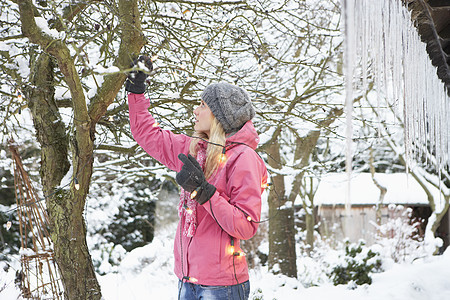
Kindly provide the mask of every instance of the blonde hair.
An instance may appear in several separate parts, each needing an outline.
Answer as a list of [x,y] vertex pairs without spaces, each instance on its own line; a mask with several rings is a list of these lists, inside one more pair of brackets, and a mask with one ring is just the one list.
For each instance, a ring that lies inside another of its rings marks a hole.
[[200,139],[208,140],[208,143],[206,151],[206,159],[204,171],[206,179],[210,178],[218,168],[220,164],[220,158],[222,153],[223,147],[221,146],[225,146],[226,136],[225,132],[222,126],[215,117],[213,117],[210,129],[210,134],[209,138],[205,133],[201,132],[195,132],[194,137],[191,142],[189,150],[190,154],[196,157],[198,150],[198,143],[202,140]]

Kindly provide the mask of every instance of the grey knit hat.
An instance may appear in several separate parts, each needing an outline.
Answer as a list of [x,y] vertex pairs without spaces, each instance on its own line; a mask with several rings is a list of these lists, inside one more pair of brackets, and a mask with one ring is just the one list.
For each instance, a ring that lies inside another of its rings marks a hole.
[[201,98],[208,106],[227,134],[239,130],[245,123],[253,118],[255,114],[255,112],[248,94],[243,88],[224,82],[208,85],[203,92]]

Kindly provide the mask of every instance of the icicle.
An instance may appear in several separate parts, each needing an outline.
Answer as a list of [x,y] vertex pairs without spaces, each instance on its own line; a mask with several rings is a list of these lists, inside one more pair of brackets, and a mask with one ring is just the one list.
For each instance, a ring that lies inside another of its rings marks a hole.
[[344,56],[344,74],[345,72],[346,103],[345,107],[346,117],[346,170],[348,178],[347,185],[347,193],[345,207],[347,217],[350,215],[351,202],[350,195],[351,188],[350,184],[351,180],[352,164],[352,155],[353,157],[352,144],[353,128],[352,124],[353,104],[353,83],[355,71],[355,66],[354,62],[356,51],[356,39],[355,30],[357,26],[355,26],[355,0],[343,0],[344,24],[344,32],[345,36],[344,43],[344,47],[345,51]]
[[[362,78],[361,88],[365,95],[368,88],[368,78],[372,78],[374,83],[374,89],[377,93],[377,100],[379,107],[384,100],[389,105],[395,104],[397,113],[401,111],[405,132],[405,153],[408,167],[413,165],[414,160],[421,161],[435,165],[439,170],[450,167],[449,157],[450,145],[450,126],[447,122],[450,118],[450,99],[442,81],[437,76],[436,67],[433,66],[426,50],[426,44],[422,42],[411,18],[411,14],[401,0],[390,0],[365,1],[357,0],[342,0],[345,31],[344,53],[344,66],[346,82],[347,144],[347,172],[351,172],[351,149],[352,127],[351,116],[353,108],[354,83],[357,79]],[[362,62],[357,75],[355,62]]]

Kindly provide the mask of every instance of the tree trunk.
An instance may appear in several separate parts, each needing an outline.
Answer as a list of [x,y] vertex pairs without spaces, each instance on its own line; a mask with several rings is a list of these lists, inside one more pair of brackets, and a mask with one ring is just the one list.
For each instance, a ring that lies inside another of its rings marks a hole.
[[30,80],[32,87],[27,88],[26,93],[29,107],[33,117],[33,123],[36,130],[36,135],[41,147],[41,166],[40,173],[45,194],[49,195],[53,189],[57,186],[68,171],[70,167],[68,159],[68,139],[65,132],[65,126],[61,119],[54,97],[54,91],[53,80],[55,63],[49,55],[42,53],[37,57],[31,76]]
[[[54,244],[55,259],[59,269],[67,299],[101,299],[101,293],[86,242],[86,227],[84,222],[83,213],[93,171],[94,139],[96,122],[104,115],[109,104],[113,102],[115,96],[121,87],[126,77],[124,73],[106,76],[104,84],[88,110],[83,88],[68,47],[63,41],[44,34],[36,24],[34,17],[35,8],[31,0],[18,1],[22,30],[23,34],[33,43],[40,45],[46,54],[42,54],[36,64],[32,77],[33,88],[28,89],[28,96],[39,141],[42,147],[41,173],[49,216],[51,237]],[[134,55],[139,52],[144,43],[140,28],[140,19],[136,1],[121,0],[118,5],[121,19],[121,35],[122,41],[116,63],[121,68],[128,67]],[[54,90],[52,86],[53,72],[52,61],[47,54],[54,57],[71,93],[75,128],[71,143],[73,177],[69,188],[58,186],[69,168],[68,154],[69,142],[54,99]],[[75,178],[79,184],[79,189],[74,186]]]
[[[298,137],[296,143],[296,147],[294,155],[294,161],[299,161],[296,167],[300,172],[295,176],[289,199],[293,203],[300,192],[302,184],[306,184],[304,182],[305,169],[310,163],[311,156],[316,148],[321,132],[322,128],[328,128],[344,111],[336,108],[329,111],[327,118],[326,118],[320,122],[317,130],[311,130],[308,135],[302,138]],[[306,224],[307,242],[310,246],[309,252],[313,249],[314,245],[315,216],[314,213],[314,197],[315,193],[312,180],[311,182],[309,190],[310,191],[301,195],[303,199],[302,204],[306,213],[305,220]],[[307,196],[309,199],[309,205],[306,199]]]
[[[272,178],[273,186],[269,193],[269,259],[269,268],[273,269],[274,274],[280,272],[285,275],[292,277],[297,277],[295,237],[296,232],[294,218],[294,201],[299,193],[304,174],[303,170],[309,163],[311,155],[317,144],[318,139],[320,135],[320,129],[328,127],[333,121],[343,113],[342,109],[334,109],[329,112],[328,117],[321,122],[319,130],[311,130],[307,137],[302,138],[298,137],[294,157],[294,161],[301,160],[296,167],[300,172],[295,176],[292,186],[291,193],[287,196],[286,194],[283,175],[277,175]],[[268,164],[274,169],[282,169],[280,149],[278,141],[281,131],[281,127],[278,127],[270,141],[267,142],[265,148],[268,155]],[[309,236],[314,238],[314,229],[315,225],[314,214],[311,219],[308,219],[309,225]]]
[[377,225],[381,226],[382,214],[382,210],[385,194],[387,193],[387,189],[378,182],[375,178],[375,170],[374,161],[373,148],[370,148],[370,170],[372,179],[375,185],[379,188],[380,192],[379,200],[376,205],[375,207],[376,211],[376,221]]
[[86,242],[86,228],[83,216],[84,201],[79,201],[73,202],[69,200],[74,198],[71,191],[59,191],[52,199],[52,204],[49,211],[52,227],[51,235],[55,246],[55,256],[61,275],[66,297],[68,299],[101,299],[101,292]]
[[[297,277],[295,242],[294,209],[292,202],[287,203],[287,198],[285,197],[284,176],[277,175],[272,178],[273,182],[273,187],[270,191],[268,200],[269,204],[269,255],[268,259],[269,267],[274,274],[281,273],[290,277]],[[266,149],[270,158],[268,162],[271,167],[277,169],[281,168],[280,146],[276,140]]]
[[[448,211],[449,207],[450,199],[449,201],[450,196],[446,195],[443,195],[444,201],[445,202],[444,207],[440,212],[436,212],[433,208],[433,214],[437,215],[436,216],[435,218],[429,218],[434,220],[433,224],[431,226],[431,232],[435,235],[437,230],[439,227],[441,223],[442,219]],[[431,207],[434,208],[436,207]]]
[[[82,214],[84,209],[84,201],[74,201],[74,195],[67,190],[54,193],[62,179],[69,169],[68,152],[69,144],[65,129],[54,98],[53,77],[54,64],[49,55],[41,53],[36,61],[31,78],[32,88],[27,88],[27,98],[33,117],[34,126],[36,130],[38,140],[41,145],[41,166],[40,173],[44,189],[44,194],[47,195],[46,204],[50,222],[49,226],[54,248],[55,257],[61,276],[66,298],[71,299],[101,299],[100,290],[86,243],[86,230]],[[84,170],[90,170],[90,166]]]
[[314,210],[312,207],[311,211],[312,210],[311,212],[307,212],[305,216],[306,234],[306,241],[309,246],[308,252],[310,253],[314,248],[314,239],[315,221]]
[[310,246],[307,250],[309,255],[314,248],[314,238],[315,224],[316,226],[315,220],[314,197],[317,190],[314,185],[314,178],[304,178],[302,181],[303,188],[301,189],[304,191],[301,195],[303,199],[302,204],[303,208],[305,211],[305,216],[306,238],[306,243]]
[[[410,169],[410,174],[419,184],[423,189],[426,194],[432,213],[428,220],[433,222],[427,225],[427,229],[425,233],[427,239],[430,239],[432,237],[427,237],[427,234],[432,234],[434,238],[439,227],[442,219],[445,215],[449,208],[450,204],[450,195],[442,193],[441,195],[444,199],[444,208],[440,211],[436,211],[436,200],[440,200],[435,198],[433,194],[428,187],[428,184],[434,185],[435,188],[440,188],[429,181],[427,185],[427,180],[424,176],[420,174],[420,168],[418,172],[413,169]],[[399,155],[400,160],[404,166],[407,166],[406,160],[403,155]],[[394,148],[392,142],[388,139],[390,147]]]

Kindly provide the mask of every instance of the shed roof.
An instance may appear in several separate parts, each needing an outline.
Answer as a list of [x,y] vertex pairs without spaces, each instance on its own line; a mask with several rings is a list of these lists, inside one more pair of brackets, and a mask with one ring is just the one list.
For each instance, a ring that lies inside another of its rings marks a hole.
[[412,12],[412,20],[414,21],[423,42],[427,43],[427,51],[434,66],[437,66],[437,75],[445,84],[449,97],[450,95],[450,0],[406,0],[407,5]]
[[[375,178],[379,184],[387,189],[383,204],[424,205],[428,204],[427,196],[422,188],[412,176],[405,173],[396,173],[390,174],[380,173],[376,173]],[[314,205],[341,205],[346,203],[347,195],[347,173],[331,173],[322,177],[317,191],[314,198]],[[374,205],[379,203],[380,190],[374,183],[370,173],[355,173],[351,175],[350,188],[350,201],[352,205]],[[439,189],[433,188],[433,194],[439,197]]]

